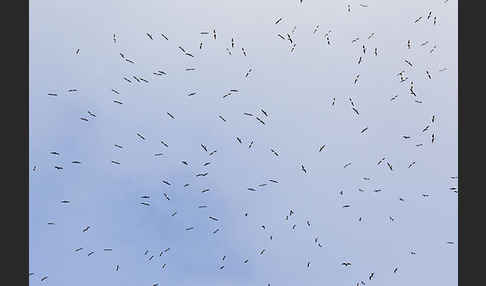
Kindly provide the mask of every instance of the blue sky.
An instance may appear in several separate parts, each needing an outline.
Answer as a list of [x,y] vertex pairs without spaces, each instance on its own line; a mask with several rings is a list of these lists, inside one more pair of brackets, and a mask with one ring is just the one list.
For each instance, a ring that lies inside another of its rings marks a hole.
[[[457,194],[448,188],[457,186],[457,146],[457,1],[378,1],[329,3],[321,1],[248,1],[237,2],[205,1],[101,1],[30,1],[29,132],[30,184],[29,199],[29,268],[31,285],[155,285],[345,285],[354,285],[361,280],[372,285],[457,285]],[[277,37],[289,33],[296,45],[292,53],[289,41]],[[404,69],[408,80],[402,84],[397,74]],[[251,113],[264,120],[265,126],[243,112]],[[149,83],[137,83],[132,76],[145,78]],[[411,79],[417,98],[409,93]],[[184,56],[179,45],[195,57]],[[159,69],[168,74],[163,76],[152,75]],[[330,30],[330,46],[323,35]],[[240,90],[223,99],[230,89]],[[341,265],[344,261],[353,263],[348,268]],[[127,63],[119,53],[136,63]],[[359,115],[352,110],[351,98]],[[207,177],[194,176],[208,171]],[[315,236],[324,247],[316,246]],[[287,221],[290,208],[295,212]],[[308,173],[300,171],[303,163]],[[208,153],[199,144],[207,145]],[[367,278],[374,271],[373,281]]]

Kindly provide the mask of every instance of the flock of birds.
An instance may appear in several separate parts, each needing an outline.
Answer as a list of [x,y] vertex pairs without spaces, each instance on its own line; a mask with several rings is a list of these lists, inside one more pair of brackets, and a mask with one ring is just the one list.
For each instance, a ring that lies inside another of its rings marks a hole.
[[[410,71],[421,67],[419,63],[414,62],[409,58],[403,58],[403,66],[397,67],[396,80],[397,84],[405,87],[406,92],[415,103],[422,104],[422,95],[418,92]],[[208,167],[218,163],[215,158],[218,151],[203,143],[198,143],[201,152],[207,154],[207,160],[201,164],[182,158],[179,163],[189,168],[197,168],[196,172],[191,171],[195,178],[211,176]],[[417,139],[414,145],[419,148],[427,144],[434,144],[438,130],[436,114],[431,114],[430,121],[424,123],[423,127],[414,134],[404,134],[401,139],[408,141],[427,136],[428,140]],[[184,190],[191,187],[190,182],[178,183],[178,178],[165,178],[160,181],[167,189],[161,192],[160,197],[144,194],[139,196],[138,206],[152,208],[154,199],[172,201],[171,189],[180,184]],[[376,47],[371,46],[367,43],[378,35],[371,31],[364,39],[357,37],[350,39],[349,44],[359,46],[360,53],[355,55],[357,65],[364,65],[369,57],[380,57],[381,51]],[[170,73],[165,70],[151,71],[151,76],[131,75],[121,75],[123,85],[148,84],[161,77],[170,79]],[[294,53],[297,47],[296,25],[290,31],[277,33],[276,39],[287,43],[289,54]],[[267,125],[272,119],[272,113],[260,107],[257,112],[244,112],[242,118],[253,118],[256,124]],[[198,44],[198,50],[205,50],[207,41],[217,41],[225,38],[215,28],[200,32],[201,39]],[[240,45],[234,38],[230,38],[224,52],[229,56],[239,53],[246,58],[250,52]],[[247,148],[266,148],[271,156],[280,157],[282,152],[275,147],[254,146],[254,140],[245,140],[236,135],[234,139],[236,144],[246,144]],[[410,25],[438,25],[439,18],[430,11],[410,22]],[[323,39],[325,45],[332,46],[336,45],[333,31],[329,30],[322,32],[319,24],[310,30]],[[280,178],[268,178],[267,180],[246,188],[248,192],[259,192],[268,185],[283,187]],[[388,155],[377,159],[373,164],[390,172],[395,172],[403,166],[394,166]],[[298,220],[294,209],[289,209],[287,213],[281,213],[283,222],[288,222],[288,227],[293,231],[297,231]],[[404,39],[404,45],[409,49],[416,47],[429,47],[428,52],[433,53],[438,46],[430,46],[429,41],[416,43],[413,39]],[[125,104],[122,96],[124,87],[110,87],[113,97],[112,101],[116,106]],[[156,253],[147,249],[141,252],[147,261],[152,261],[157,256],[161,257],[170,251],[175,252],[168,247]],[[145,33],[146,41],[161,41],[171,44],[170,36],[160,33]],[[57,163],[52,166],[39,166],[33,162],[32,171],[34,175],[44,168],[54,168],[62,173],[64,169],[72,167]],[[356,282],[357,286],[369,283],[384,270],[375,270]],[[198,57],[197,53],[174,43],[174,48],[183,56],[191,58]],[[79,120],[95,124],[98,117],[96,112],[89,110],[86,115],[81,115]],[[423,78],[432,81],[435,75],[448,69],[444,67],[435,71],[427,69],[423,70]],[[118,52],[119,60],[129,65],[137,65],[137,60],[122,52]],[[240,89],[230,89],[220,95],[222,100],[229,100],[240,93]],[[300,162],[295,162],[295,171],[307,175],[313,171]],[[358,105],[349,96],[348,101],[350,113],[360,117]],[[86,252],[87,257],[93,255],[97,252],[83,247],[74,247],[73,252]],[[312,240],[315,247],[322,248],[328,246],[315,235]],[[140,141],[153,140],[140,131],[132,136]],[[222,256],[216,271],[224,271],[228,256]],[[350,81],[350,85],[359,86],[361,73],[357,72]],[[458,176],[450,176],[452,186],[448,189],[458,194],[456,183]],[[283,17],[275,17],[268,25],[280,25],[287,20]],[[316,153],[326,152],[329,146],[322,143],[316,146]],[[177,114],[165,111],[164,116],[171,120],[177,121]],[[252,76],[253,68],[249,67],[241,76],[245,79]],[[65,155],[55,150],[45,152],[56,158]],[[206,219],[221,224],[222,218],[210,215]],[[159,140],[162,147],[169,150],[169,139]],[[344,268],[352,266],[353,261],[337,261]],[[79,227],[82,233],[93,231],[91,225]],[[112,34],[112,44],[117,46],[119,38],[119,34]],[[190,232],[197,229],[196,225],[186,225],[183,230]],[[209,232],[215,236],[224,227],[220,225]],[[123,271],[123,265],[116,264],[112,267],[114,272]],[[255,227],[263,231],[268,230],[272,226],[262,224]],[[364,125],[359,133],[364,135],[372,127]],[[166,152],[157,151],[153,152],[154,157],[166,156]],[[310,269],[312,262],[308,260],[303,261],[303,267]],[[113,148],[124,150],[123,143],[114,143]],[[265,255],[267,248],[256,249],[259,256]],[[311,228],[311,219],[304,219],[304,227]],[[191,91],[186,94],[189,98],[199,95],[197,91]],[[112,165],[124,164],[118,159],[110,159]],[[400,268],[394,264],[389,271],[395,274]],[[50,92],[46,94],[51,97],[58,97],[61,92]],[[168,262],[160,264],[160,269],[168,271]],[[203,194],[212,190],[210,185],[199,191]],[[41,282],[48,280],[48,274],[42,274],[39,278]],[[411,160],[405,168],[413,168],[417,162]],[[81,92],[76,88],[66,90],[68,94]],[[242,257],[241,264],[251,263],[248,257]],[[72,164],[83,165],[85,161],[71,160]],[[60,200],[61,204],[70,205],[71,199]],[[73,55],[78,56],[83,52],[77,47]],[[336,105],[336,97],[332,97],[330,108]],[[179,214],[177,210],[172,210],[169,216],[173,217]],[[223,115],[216,115],[223,122],[229,122]],[[185,72],[196,71],[196,67],[185,68]],[[341,204],[344,209],[352,207],[351,203]],[[273,241],[275,234],[268,233],[268,240]],[[397,94],[388,99],[393,102],[399,98]],[[341,168],[349,168],[353,162],[347,162]],[[201,204],[196,208],[203,209],[208,208],[208,205]],[[102,252],[112,252],[113,248],[103,248]],[[346,10],[349,14],[352,10],[351,5],[346,5]],[[376,193],[383,192],[379,187],[371,191]],[[390,222],[396,221],[392,215],[387,218]],[[429,193],[422,193],[422,198],[430,197]],[[249,212],[242,212],[243,217],[249,217]],[[40,276],[34,272],[29,272],[29,276]],[[370,181],[371,178],[364,176],[362,181]],[[401,203],[405,202],[404,197],[398,197]],[[340,190],[338,196],[344,196],[344,191]],[[409,255],[415,255],[417,251],[411,250]],[[451,246],[455,241],[444,241]],[[369,6],[361,3],[361,9]],[[359,223],[364,217],[357,217]],[[47,225],[57,225],[54,221]],[[358,188],[359,193],[366,189]],[[156,282],[153,286],[163,285]],[[264,282],[269,286],[274,284]]]

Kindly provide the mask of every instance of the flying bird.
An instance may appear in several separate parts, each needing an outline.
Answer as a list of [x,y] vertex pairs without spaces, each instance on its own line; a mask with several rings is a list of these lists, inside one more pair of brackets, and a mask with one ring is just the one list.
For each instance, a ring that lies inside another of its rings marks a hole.
[[305,165],[301,165],[301,170],[305,173],[307,173],[307,171],[304,166]]

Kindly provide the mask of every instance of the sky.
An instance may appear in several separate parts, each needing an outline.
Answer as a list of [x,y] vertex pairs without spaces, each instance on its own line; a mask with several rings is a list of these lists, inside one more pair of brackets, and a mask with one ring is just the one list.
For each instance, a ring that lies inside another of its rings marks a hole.
[[[29,268],[31,285],[241,285],[355,285],[362,280],[368,285],[457,285],[457,193],[450,189],[458,186],[458,176],[457,71],[457,1],[275,1],[64,1],[29,1]],[[411,80],[416,97],[410,94]],[[295,44],[293,52],[287,33]],[[400,83],[400,71],[407,80]],[[164,70],[165,76],[152,74]],[[132,76],[149,81],[138,82]]]

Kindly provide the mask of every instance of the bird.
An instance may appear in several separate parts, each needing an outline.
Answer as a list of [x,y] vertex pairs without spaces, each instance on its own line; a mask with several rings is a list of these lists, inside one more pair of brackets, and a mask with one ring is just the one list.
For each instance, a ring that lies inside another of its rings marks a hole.
[[323,145],[319,148],[319,152],[321,152],[324,148],[326,145],[325,144]]
[[48,277],[49,276],[45,276],[41,278],[41,281],[43,281],[47,279]]
[[145,137],[143,136],[139,133],[137,133],[137,136],[144,140],[145,140]]
[[167,182],[169,181],[163,180],[162,181],[162,182],[168,185],[171,185],[171,183]]
[[277,24],[282,21],[282,18],[280,18],[274,23]]
[[166,40],[168,40],[168,36],[167,38],[164,34],[161,33],[162,37]]
[[392,166],[388,161],[387,164],[390,170],[393,171],[393,167]]
[[86,232],[90,227],[91,226],[87,226],[87,227],[83,229],[83,232]]
[[371,281],[374,276],[374,272],[372,272],[369,277],[369,281],[370,279]]
[[368,127],[367,127],[363,129],[362,129],[360,133],[363,133],[368,130]]
[[61,170],[64,168],[59,166],[54,166],[55,169]]
[[168,112],[167,111],[167,115],[173,119],[175,119],[175,117],[171,114]]
[[146,34],[152,41],[153,39],[153,38],[151,34],[147,33]]
[[346,266],[351,266],[351,263],[347,262],[342,262],[341,265]]
[[410,168],[414,165],[415,165],[416,162],[414,161],[410,163],[408,167],[409,168]]
[[257,116],[256,118],[260,123],[264,124],[266,123],[259,118]]
[[270,149],[272,153],[276,156],[280,156],[279,155],[274,149]]
[[393,271],[393,273],[396,273],[398,271],[398,267],[396,267]]
[[305,165],[301,165],[301,170],[305,173],[307,173],[307,171],[304,166]]

